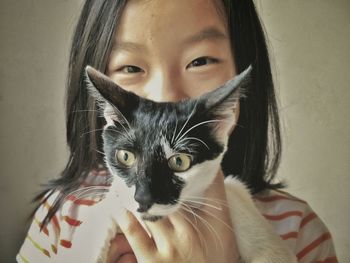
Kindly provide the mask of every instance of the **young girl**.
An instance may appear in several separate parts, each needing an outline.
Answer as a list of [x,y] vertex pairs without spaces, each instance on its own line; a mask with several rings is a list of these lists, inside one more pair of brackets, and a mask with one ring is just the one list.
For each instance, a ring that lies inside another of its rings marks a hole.
[[[40,203],[25,241],[17,257],[18,262],[49,262],[58,254],[74,245],[74,231],[82,223],[79,219],[79,208],[87,208],[95,203],[94,199],[75,199],[71,193],[78,188],[105,183],[106,173],[102,154],[101,129],[105,123],[95,113],[95,101],[89,97],[84,86],[84,70],[87,65],[91,65],[107,75],[120,86],[141,96],[157,101],[178,101],[185,98],[194,98],[222,84],[252,64],[254,68],[252,84],[245,98],[240,101],[237,123],[230,136],[229,147],[214,183],[209,189],[207,198],[214,198],[226,202],[226,197],[223,185],[223,177],[231,174],[235,175],[247,185],[254,196],[256,206],[275,229],[276,233],[295,255],[299,262],[337,262],[330,234],[325,226],[305,202],[279,190],[283,185],[273,183],[280,159],[281,147],[278,113],[265,38],[253,2],[249,0],[178,0],[174,1],[154,0],[87,0],[82,11],[73,39],[69,67],[67,98],[67,139],[70,150],[70,158],[60,178],[52,181],[37,199]],[[234,234],[222,225],[231,225],[227,208],[216,212],[217,220],[205,213],[200,214],[221,238],[223,247],[218,249],[212,239],[205,235],[207,247],[203,247],[198,232],[185,219],[175,215],[150,224],[153,238],[150,238],[132,214],[126,212],[119,223],[124,235],[117,234],[111,242],[108,262],[238,262],[239,255]],[[64,202],[72,202],[73,210],[63,212],[61,207]],[[211,253],[203,251],[209,248]],[[205,233],[204,227],[200,232]]]

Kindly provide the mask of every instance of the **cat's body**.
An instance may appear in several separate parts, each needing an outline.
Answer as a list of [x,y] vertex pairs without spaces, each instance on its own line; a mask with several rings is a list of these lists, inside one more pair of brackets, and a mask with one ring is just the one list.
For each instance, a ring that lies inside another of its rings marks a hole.
[[[113,177],[113,182],[104,200],[79,215],[83,222],[74,235],[72,248],[61,253],[55,261],[63,262],[59,259],[69,258],[75,262],[106,262],[109,242],[117,231],[116,217],[120,207],[124,207],[134,213],[141,220],[149,220],[154,221],[181,209],[181,204],[195,202],[196,198],[202,198],[205,192],[216,176],[226,149],[229,134],[235,124],[237,104],[242,91],[249,81],[251,68],[219,88],[198,98],[185,100],[177,103],[157,103],[144,99],[123,90],[105,76],[91,68],[87,68],[87,80],[90,93],[99,102],[107,123],[103,131],[105,162]],[[296,262],[296,258],[289,250],[256,208],[248,191],[242,182],[230,176],[225,179],[225,187],[230,214],[239,252],[243,262],[264,263],[283,263]]]

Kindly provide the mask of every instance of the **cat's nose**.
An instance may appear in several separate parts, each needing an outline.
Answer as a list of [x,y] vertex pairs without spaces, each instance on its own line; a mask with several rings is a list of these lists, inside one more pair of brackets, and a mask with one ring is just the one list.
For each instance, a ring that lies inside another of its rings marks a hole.
[[148,210],[152,205],[153,204],[143,204],[139,203],[139,207],[137,208],[137,212],[143,213],[141,212],[147,212]]
[[135,196],[134,195],[135,200],[139,203],[139,208],[136,210],[139,212],[145,212],[154,204],[154,200],[150,192],[150,188],[149,190],[148,188],[143,186],[138,186],[140,187],[136,187]]

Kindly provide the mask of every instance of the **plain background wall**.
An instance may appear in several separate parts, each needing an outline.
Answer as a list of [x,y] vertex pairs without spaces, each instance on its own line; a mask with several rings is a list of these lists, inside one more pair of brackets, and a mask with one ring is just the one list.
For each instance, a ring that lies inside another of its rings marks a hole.
[[[350,124],[349,120],[350,82],[350,1],[346,0],[329,1],[325,0],[255,0],[262,17],[270,41],[271,55],[274,63],[273,70],[279,95],[283,129],[284,147],[280,177],[287,180],[290,192],[307,200],[325,222],[333,234],[340,262],[349,262],[350,256],[350,223],[350,178],[349,174],[350,154]],[[81,0],[0,0],[0,152],[1,175],[0,188],[0,262],[14,262],[14,257],[24,238],[26,231],[26,218],[33,207],[29,201],[39,189],[39,184],[59,174],[67,158],[67,149],[65,144],[64,95],[65,78],[71,34],[81,6]]]

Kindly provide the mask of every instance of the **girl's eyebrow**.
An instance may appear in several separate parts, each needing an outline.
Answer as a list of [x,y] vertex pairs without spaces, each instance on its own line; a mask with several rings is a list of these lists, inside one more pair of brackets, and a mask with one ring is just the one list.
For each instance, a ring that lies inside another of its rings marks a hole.
[[[208,27],[189,37],[184,40],[182,46],[186,46],[200,42],[205,41],[210,41],[223,40],[228,39],[228,36],[215,27]],[[129,41],[115,41],[113,45],[112,51],[115,52],[125,51],[133,53],[136,52],[143,53],[147,53],[148,51],[147,46],[143,44],[133,42]]]
[[228,36],[224,33],[218,29],[214,27],[208,27],[189,37],[184,41],[184,45],[189,45],[207,40],[210,41],[223,40],[228,39]]
[[142,52],[146,53],[148,50],[146,46],[145,45],[129,41],[115,41],[112,48],[112,51],[115,52],[125,51],[133,53],[134,52]]

